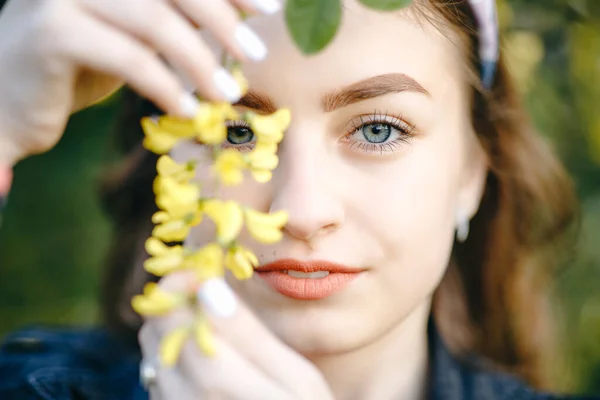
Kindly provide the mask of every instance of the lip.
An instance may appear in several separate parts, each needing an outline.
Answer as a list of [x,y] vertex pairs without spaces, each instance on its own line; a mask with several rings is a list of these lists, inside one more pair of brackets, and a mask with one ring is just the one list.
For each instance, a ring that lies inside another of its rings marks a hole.
[[[306,262],[293,259],[281,259],[272,263],[266,264],[255,269],[258,276],[278,292],[288,297],[300,300],[318,300],[329,296],[344,289],[348,284],[366,270],[364,269],[358,269],[326,261],[310,261]],[[307,273],[321,271],[326,271],[330,273],[327,277],[314,279],[310,278],[296,278],[289,275],[283,271],[293,270]]]

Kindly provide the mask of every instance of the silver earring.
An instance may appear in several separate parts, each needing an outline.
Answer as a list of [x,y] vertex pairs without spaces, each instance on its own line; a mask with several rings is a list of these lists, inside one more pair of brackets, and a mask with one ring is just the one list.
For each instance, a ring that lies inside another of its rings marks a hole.
[[461,209],[459,209],[456,214],[456,240],[461,243],[465,242],[468,237],[470,228],[468,215]]

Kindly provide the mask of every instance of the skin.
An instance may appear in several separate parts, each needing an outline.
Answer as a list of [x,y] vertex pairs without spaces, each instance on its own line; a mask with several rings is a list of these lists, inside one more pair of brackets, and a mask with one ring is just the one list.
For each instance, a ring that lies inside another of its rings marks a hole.
[[[486,173],[485,158],[470,124],[469,91],[462,66],[460,50],[430,24],[419,24],[412,12],[376,13],[348,0],[342,26],[334,41],[324,52],[309,58],[302,56],[289,39],[281,16],[254,19],[251,24],[269,46],[271,54],[266,61],[243,68],[253,91],[279,108],[291,108],[293,119],[279,150],[280,163],[271,182],[259,185],[248,178],[237,188],[221,189],[220,195],[265,212],[285,209],[290,213],[283,240],[274,246],[258,246],[247,236],[240,239],[259,255],[261,265],[282,258],[331,261],[369,270],[344,290],[320,301],[298,301],[273,291],[257,276],[243,283],[230,278],[232,288],[278,338],[312,362],[324,376],[336,398],[421,398],[427,369],[426,327],[432,296],[447,267],[454,238],[457,212],[472,216],[478,208]],[[428,92],[406,91],[388,94],[327,111],[322,108],[323,97],[368,78],[397,72],[411,77]],[[393,132],[386,148],[363,146],[370,142],[359,128],[363,120],[412,126],[410,134]],[[207,150],[200,145],[186,144],[172,153],[177,160],[199,159],[198,175],[206,194],[212,192]],[[215,236],[209,224],[202,224],[194,231],[187,245],[202,246]],[[238,147],[242,152],[252,146],[251,142]],[[404,136],[408,141],[393,141]]]

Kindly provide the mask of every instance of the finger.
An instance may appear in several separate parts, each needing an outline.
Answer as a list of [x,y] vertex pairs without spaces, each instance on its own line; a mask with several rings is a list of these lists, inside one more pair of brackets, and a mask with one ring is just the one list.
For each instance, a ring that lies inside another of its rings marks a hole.
[[279,400],[289,398],[282,387],[240,354],[237,350],[220,338],[216,337],[215,342],[216,351],[214,356],[208,357],[202,354],[194,343],[187,344],[180,359],[179,368],[186,381],[191,383],[194,392],[201,398],[208,398],[250,400]]
[[254,31],[241,21],[236,9],[228,0],[212,0],[208,1],[188,0],[171,0],[190,18],[205,29],[213,34],[216,39],[224,46],[227,51],[235,57],[241,60],[248,60],[259,61],[265,58],[267,54],[267,47]]
[[[179,372],[179,378],[190,384],[194,393],[201,398],[219,398],[247,400],[255,399],[259,400],[280,399],[286,398],[284,391],[275,382],[249,361],[242,356],[226,342],[216,336],[216,356],[208,357],[202,354],[193,339],[187,340],[181,352],[177,367],[169,370]],[[156,332],[161,337],[179,327],[193,325],[195,314],[188,306],[176,310],[166,316],[151,319],[145,325],[146,329]],[[189,272],[181,272],[168,275],[159,282],[162,290],[174,292],[186,292],[197,285],[194,274]],[[173,378],[170,382],[176,382]]]
[[[163,316],[149,317],[145,323],[150,329],[154,329],[158,334],[161,337],[169,333],[178,328],[185,326],[192,326],[195,316],[194,312],[190,307],[184,306],[178,308]],[[197,279],[195,273],[188,271],[182,271],[170,274],[159,280],[158,284],[163,291],[175,293],[189,293],[194,291],[197,286]]]
[[253,13],[272,14],[278,12],[281,8],[281,1],[277,0],[231,0],[231,3],[235,5],[242,10],[246,12]]
[[197,100],[189,94],[185,92],[179,80],[158,58],[151,49],[132,37],[120,32],[101,21],[79,11],[77,18],[70,19],[73,24],[71,32],[79,32],[69,36],[61,46],[67,59],[77,65],[100,71],[122,79],[141,95],[147,98],[168,113],[184,117],[194,116],[198,107]]
[[[151,400],[192,400],[195,398],[191,387],[175,369],[162,367],[157,363],[157,377],[156,384],[150,386],[149,391]],[[144,359],[151,360],[157,359],[157,354],[160,343],[160,337],[158,332],[149,324],[144,324],[138,335],[140,345]]]
[[183,72],[184,76],[192,81],[194,88],[207,98],[217,100],[237,101],[241,94],[240,89],[228,72],[220,68],[214,56],[197,31],[174,7],[161,0],[98,1],[94,0],[81,0],[84,8],[106,22],[140,39],[162,54],[166,60],[178,70]]
[[[205,308],[211,315],[211,321],[217,334],[250,361],[275,381],[280,383],[293,393],[301,393],[306,388],[326,386],[321,376],[310,362],[283,343],[269,331],[237,297],[224,280],[214,280],[206,282],[199,290],[197,295]],[[260,342],[260,346],[255,345]]]

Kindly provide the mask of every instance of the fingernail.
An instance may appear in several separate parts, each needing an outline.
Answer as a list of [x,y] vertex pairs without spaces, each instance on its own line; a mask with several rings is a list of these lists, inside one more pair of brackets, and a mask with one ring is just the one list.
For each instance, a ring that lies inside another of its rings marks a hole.
[[182,116],[188,118],[194,118],[197,114],[200,107],[200,103],[197,98],[193,95],[189,93],[185,93],[181,98],[180,103],[180,111]]
[[272,14],[278,12],[281,8],[281,4],[279,1],[275,0],[253,0],[253,4],[257,11],[258,11],[265,14]]
[[260,38],[245,24],[240,24],[236,29],[234,35],[235,39],[247,56],[254,61],[259,61],[265,58],[268,52],[266,46]]
[[203,284],[197,292],[197,296],[200,302],[207,308],[209,312],[218,317],[226,318],[232,316],[235,312],[237,308],[237,300],[233,291],[223,279],[211,279]]
[[216,86],[226,98],[229,102],[234,102],[239,100],[241,96],[241,90],[239,86],[235,80],[228,71],[220,67],[214,74],[214,81]]

